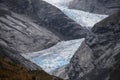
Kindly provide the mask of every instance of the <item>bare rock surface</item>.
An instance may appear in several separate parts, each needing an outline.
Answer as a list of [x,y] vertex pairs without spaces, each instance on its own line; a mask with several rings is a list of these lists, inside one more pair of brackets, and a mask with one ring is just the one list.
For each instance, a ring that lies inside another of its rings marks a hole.
[[69,65],[66,69],[67,69],[68,75],[70,79],[71,80],[118,80],[120,79],[119,74],[120,73],[119,69],[120,65],[119,63],[120,47],[120,28],[120,12],[114,14],[100,22],[95,25],[92,29],[92,34],[88,36],[81,46],[72,59],[70,64]]
[[0,9],[0,40],[4,42],[4,43],[10,47],[14,48],[15,49],[20,52],[24,53],[29,52],[38,51],[43,49],[48,48],[52,46],[61,40],[60,39],[59,37],[58,37],[53,33],[45,28],[38,25],[32,22],[33,21],[25,16],[19,15],[15,13],[8,11],[10,10]]

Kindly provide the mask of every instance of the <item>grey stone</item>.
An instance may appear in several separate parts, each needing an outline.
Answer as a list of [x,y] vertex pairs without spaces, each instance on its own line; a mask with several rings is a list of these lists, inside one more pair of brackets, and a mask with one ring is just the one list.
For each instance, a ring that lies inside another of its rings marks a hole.
[[115,14],[114,14],[100,22],[95,25],[92,29],[92,31],[93,33],[86,38],[84,43],[83,43],[79,49],[75,54],[72,59],[68,67],[65,68],[67,69],[66,71],[68,74],[70,80],[119,80],[120,78],[119,76],[120,70],[119,71],[120,65],[119,61],[120,55],[120,36],[119,38],[120,30],[120,12],[119,12]]
[[[34,23],[33,23],[31,19],[25,16],[22,16],[15,13],[13,13],[7,10],[1,9],[0,10],[0,15],[1,13],[0,20],[0,40],[7,44],[8,46],[13,48],[22,53],[37,51],[39,51],[43,49],[48,48],[52,46],[61,40],[60,39],[59,37],[58,37],[53,33],[45,28]],[[9,13],[11,14],[8,14]]]

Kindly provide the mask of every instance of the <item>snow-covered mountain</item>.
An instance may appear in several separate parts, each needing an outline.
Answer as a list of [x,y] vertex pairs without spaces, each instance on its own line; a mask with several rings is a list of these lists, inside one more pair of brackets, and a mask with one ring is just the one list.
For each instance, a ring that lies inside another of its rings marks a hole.
[[77,22],[79,24],[84,27],[93,27],[94,25],[95,24],[100,21],[107,17],[108,17],[108,15],[104,15],[91,13],[80,10],[73,9],[69,9],[68,7],[69,3],[73,0],[66,0],[68,1],[62,0],[43,0],[57,7],[58,8],[65,14],[70,18]]
[[67,41],[64,41],[60,42],[54,46],[48,49],[36,52],[22,54],[22,56],[23,56],[28,59],[40,66],[47,72],[50,73],[58,68],[59,68],[69,63],[70,60],[74,54],[80,46],[82,42],[84,39],[83,37],[83,39],[79,39]]

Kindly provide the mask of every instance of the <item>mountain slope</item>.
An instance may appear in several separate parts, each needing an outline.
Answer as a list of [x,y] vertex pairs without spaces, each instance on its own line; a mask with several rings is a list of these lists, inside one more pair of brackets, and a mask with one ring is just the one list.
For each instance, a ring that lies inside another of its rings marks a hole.
[[81,26],[86,28],[87,27],[93,27],[94,25],[95,24],[103,19],[107,17],[107,15],[103,15],[91,13],[80,10],[75,9],[71,9],[68,7],[70,2],[73,0],[62,1],[60,0],[55,1],[57,0],[43,0],[51,4],[59,9],[67,16],[76,22],[81,25]]
[[4,46],[5,45],[0,44],[0,79],[3,80],[62,80],[58,78],[56,78],[54,77],[49,75],[42,70],[41,68],[29,61],[22,57],[17,51],[13,50],[8,47]]
[[81,38],[85,37],[88,31],[83,28],[78,24],[76,22],[69,18],[62,12],[57,8],[46,2],[41,0],[23,0],[25,1],[17,0],[5,0],[4,3],[9,9],[13,11],[21,14],[25,14],[31,17],[32,17],[33,21],[38,24],[44,26],[46,28],[47,28],[57,35],[63,39],[72,39]]
[[[1,67],[0,72],[0,79],[3,80],[19,80],[17,79],[22,80],[34,80],[32,79],[37,80],[53,80],[52,77],[53,76],[48,75],[48,74],[41,70],[42,71],[29,71],[21,66],[21,65],[11,63],[4,58],[0,58],[0,62],[1,66],[0,67]],[[61,79],[56,79],[59,80]]]
[[27,17],[23,15],[19,15],[10,11],[5,8],[0,8],[0,41],[4,42],[4,43],[10,47],[11,47],[17,50],[18,51],[23,53],[36,51],[51,47],[52,46],[61,40],[60,39],[60,38],[55,35],[55,34],[48,30],[32,22],[32,20]]
[[119,80],[120,78],[119,76],[120,70],[119,71],[120,66],[119,62],[120,54],[120,20],[120,12],[114,14],[100,22],[95,25],[92,29],[92,34],[88,36],[82,44],[78,51],[76,52],[74,56],[71,60],[71,62],[68,66],[67,70],[70,80]]
[[94,13],[105,14],[111,14],[119,10],[120,8],[120,1],[118,0],[74,0],[70,3],[69,7],[72,8],[81,10],[90,12]]

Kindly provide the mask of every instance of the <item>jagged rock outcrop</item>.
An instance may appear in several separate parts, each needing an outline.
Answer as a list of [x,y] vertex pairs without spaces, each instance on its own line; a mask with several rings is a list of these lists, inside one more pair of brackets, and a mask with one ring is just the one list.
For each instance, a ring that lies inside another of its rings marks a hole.
[[118,0],[74,0],[70,3],[69,7],[71,8],[78,9],[90,12],[94,13],[107,14],[111,14],[119,10],[120,8],[120,1]]
[[78,51],[76,52],[67,68],[66,67],[70,80],[120,80],[119,74],[120,72],[120,38],[120,12],[119,12],[115,14],[114,14],[100,22],[95,25],[92,29],[92,33],[86,39],[82,44]]
[[29,52],[38,51],[43,49],[48,48],[52,46],[61,40],[60,39],[60,38],[55,35],[55,34],[43,27],[36,24],[32,22],[32,20],[25,16],[22,16],[12,12],[6,9],[2,8],[0,10],[0,42],[3,42],[10,47],[14,48],[15,49],[20,52],[24,53]]
[[45,72],[38,66],[24,58],[17,52],[19,51],[16,51],[2,44],[0,44],[0,80],[62,80],[62,79],[54,77],[50,75],[49,75]]
[[61,38],[64,39],[72,39],[85,37],[88,31],[87,30],[83,28],[78,24],[74,21],[69,18],[57,8],[46,2],[41,0],[23,0],[25,1],[17,0],[5,0],[4,3],[9,9],[13,11],[21,14],[22,13],[27,15],[33,18],[34,20],[34,22],[38,23],[38,24],[43,26],[47,28],[53,32]]

